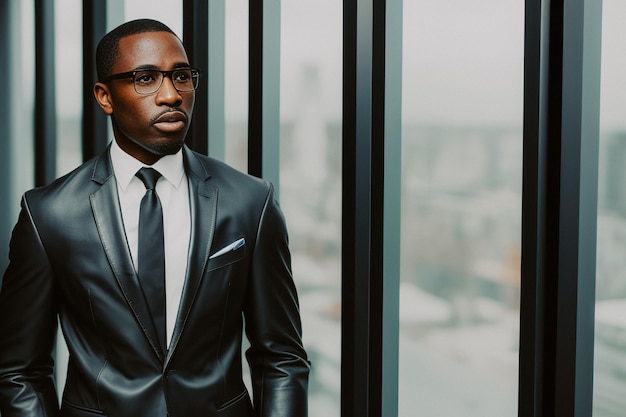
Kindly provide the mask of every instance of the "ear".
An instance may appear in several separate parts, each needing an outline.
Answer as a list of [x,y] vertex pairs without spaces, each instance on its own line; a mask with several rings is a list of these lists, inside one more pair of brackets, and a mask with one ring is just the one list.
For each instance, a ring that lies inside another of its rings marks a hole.
[[111,97],[109,85],[99,82],[94,85],[94,96],[97,102],[104,112],[108,115],[112,115],[113,111],[113,105]]

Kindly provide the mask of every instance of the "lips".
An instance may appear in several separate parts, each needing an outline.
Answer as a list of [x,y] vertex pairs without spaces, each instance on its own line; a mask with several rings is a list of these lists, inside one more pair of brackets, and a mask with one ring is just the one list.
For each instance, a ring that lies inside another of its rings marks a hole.
[[153,120],[152,124],[159,130],[166,132],[176,132],[184,128],[187,123],[187,116],[183,112],[179,111],[170,111],[162,114]]

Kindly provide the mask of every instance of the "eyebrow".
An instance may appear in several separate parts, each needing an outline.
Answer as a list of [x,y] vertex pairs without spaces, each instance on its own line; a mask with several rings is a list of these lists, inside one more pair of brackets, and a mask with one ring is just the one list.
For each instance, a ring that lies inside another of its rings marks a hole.
[[[144,64],[146,65],[141,65],[132,70],[133,71],[150,70],[162,70],[158,66],[150,64]],[[171,69],[189,68],[191,67],[189,63],[185,62],[180,62],[173,65]]]

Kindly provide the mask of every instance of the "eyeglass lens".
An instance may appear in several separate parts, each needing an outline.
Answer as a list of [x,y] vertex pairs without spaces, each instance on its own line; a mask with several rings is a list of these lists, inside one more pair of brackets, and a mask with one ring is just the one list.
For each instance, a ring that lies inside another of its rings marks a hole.
[[[148,94],[156,92],[161,87],[164,77],[163,72],[156,70],[142,70],[136,72],[133,80],[136,91],[141,94]],[[172,71],[170,76],[174,86],[177,90],[183,92],[192,91],[197,87],[198,77],[198,73],[189,69],[182,69]]]

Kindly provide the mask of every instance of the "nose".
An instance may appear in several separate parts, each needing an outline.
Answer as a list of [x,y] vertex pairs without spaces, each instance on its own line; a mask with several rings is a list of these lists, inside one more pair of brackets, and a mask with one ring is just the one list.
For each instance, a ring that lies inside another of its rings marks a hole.
[[162,105],[179,105],[182,101],[182,97],[180,93],[174,86],[173,82],[169,76],[165,76],[162,82],[161,88],[158,91],[156,95],[157,104]]

